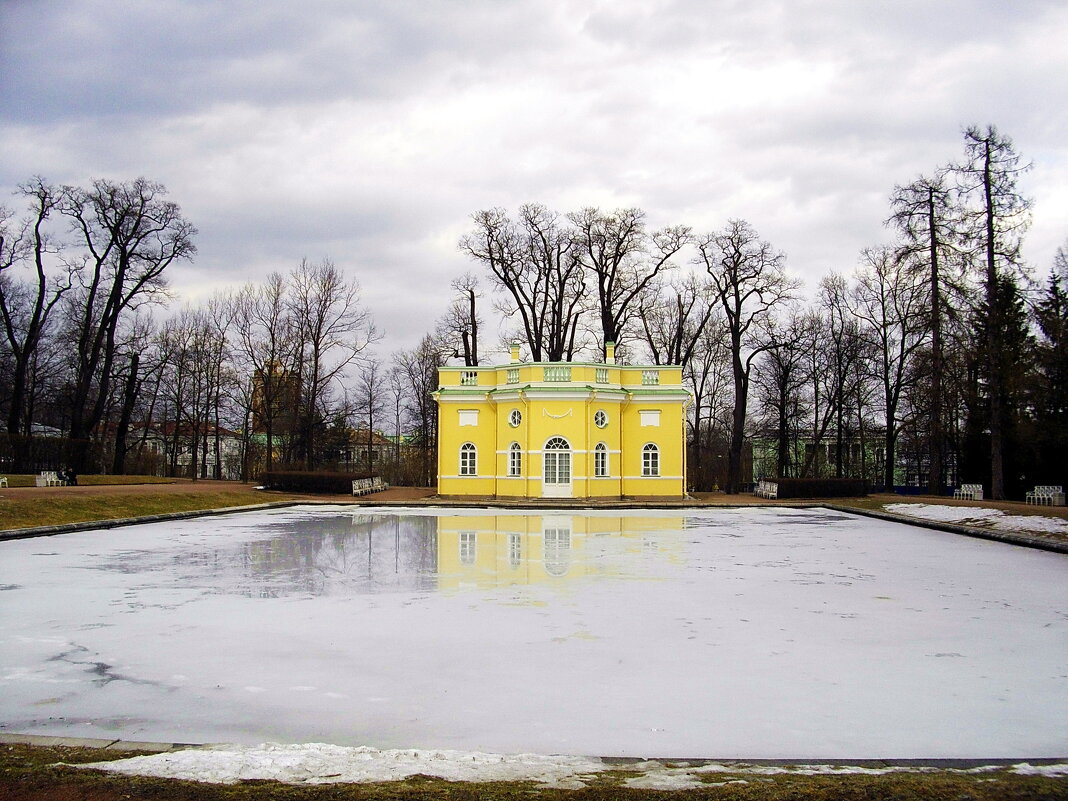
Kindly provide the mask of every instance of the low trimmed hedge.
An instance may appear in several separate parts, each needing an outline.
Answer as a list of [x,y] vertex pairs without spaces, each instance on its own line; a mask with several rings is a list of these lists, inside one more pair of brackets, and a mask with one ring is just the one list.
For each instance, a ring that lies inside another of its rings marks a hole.
[[364,473],[295,471],[273,471],[262,473],[261,484],[268,489],[295,492],[334,494],[352,494],[352,480],[371,478],[372,474]]
[[777,498],[822,498],[845,497],[862,497],[868,495],[868,483],[862,479],[831,478],[821,479],[799,478],[766,479],[778,484]]

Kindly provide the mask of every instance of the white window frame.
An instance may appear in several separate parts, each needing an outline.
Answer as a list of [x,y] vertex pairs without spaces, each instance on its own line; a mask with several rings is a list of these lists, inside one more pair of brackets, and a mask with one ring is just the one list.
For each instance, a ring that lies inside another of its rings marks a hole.
[[522,473],[522,454],[521,447],[518,442],[512,442],[509,448],[509,456],[508,473],[509,477],[521,477]]
[[609,454],[608,449],[605,443],[601,442],[595,446],[594,457],[594,476],[597,478],[609,477]]
[[466,442],[461,445],[459,452],[459,476],[464,477],[477,476],[477,448],[472,442]]
[[597,410],[594,415],[594,423],[597,428],[604,429],[608,424],[608,414],[603,410]]
[[[570,485],[573,479],[573,466],[572,462],[573,454],[570,443],[564,437],[554,436],[548,439],[543,449],[543,481],[551,484]],[[552,467],[549,466],[549,454],[553,454]],[[566,460],[559,457],[566,456]]]
[[648,443],[643,446],[642,453],[642,477],[660,477],[660,454],[658,446],[654,443]]
[[509,425],[514,428],[517,428],[522,422],[522,412],[518,409],[512,409],[509,414]]

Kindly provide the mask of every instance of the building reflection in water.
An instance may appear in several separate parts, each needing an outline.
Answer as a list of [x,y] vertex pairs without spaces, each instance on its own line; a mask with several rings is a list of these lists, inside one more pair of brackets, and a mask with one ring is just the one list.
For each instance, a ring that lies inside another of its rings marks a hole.
[[173,570],[176,583],[202,587],[206,592],[257,597],[443,591],[574,580],[594,576],[621,578],[647,576],[666,564],[680,561],[683,517],[666,517],[548,514],[415,515],[375,513],[344,513],[268,523],[255,538],[221,545],[185,547],[165,552],[128,551],[107,568],[129,572]]
[[556,582],[599,576],[622,578],[646,576],[655,571],[655,562],[677,562],[681,560],[681,534],[684,524],[684,517],[501,514],[495,515],[444,516],[439,520],[437,534],[437,582],[440,589],[453,589]]

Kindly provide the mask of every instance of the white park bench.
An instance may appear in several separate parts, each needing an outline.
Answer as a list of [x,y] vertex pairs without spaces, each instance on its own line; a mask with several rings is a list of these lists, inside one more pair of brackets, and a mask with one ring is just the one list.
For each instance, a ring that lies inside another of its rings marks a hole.
[[777,499],[778,486],[777,482],[762,480],[760,480],[755,490],[755,494],[760,497],[771,499]]
[[360,496],[385,490],[389,488],[388,484],[384,483],[381,478],[376,476],[371,478],[361,479],[356,479],[352,481],[352,492],[353,496]]
[[1062,486],[1043,485],[1039,485],[1032,491],[1026,493],[1025,501],[1029,504],[1060,506],[1065,506],[1065,494]]
[[42,471],[39,475],[35,476],[35,482],[37,487],[65,486],[67,484],[66,480],[60,477],[56,471]]
[[965,500],[983,500],[983,488],[982,484],[962,484],[959,489],[954,490],[954,498]]

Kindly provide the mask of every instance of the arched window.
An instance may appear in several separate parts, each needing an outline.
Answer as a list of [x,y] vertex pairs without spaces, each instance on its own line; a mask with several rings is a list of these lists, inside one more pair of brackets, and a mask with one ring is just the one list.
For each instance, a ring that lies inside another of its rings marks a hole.
[[509,453],[509,460],[508,475],[511,477],[518,477],[522,475],[522,452],[518,442],[514,442],[510,444]]
[[552,437],[545,443],[543,457],[543,480],[546,484],[555,485],[571,484],[571,461],[570,444],[561,437]]
[[654,477],[660,475],[659,456],[659,452],[658,447],[654,444],[650,443],[643,446],[642,457],[642,477]]
[[596,445],[594,455],[594,473],[595,477],[607,477],[609,474],[608,461],[608,452],[606,444],[602,442]]
[[460,449],[459,472],[460,476],[473,476],[477,475],[477,453],[475,445],[469,442],[463,444]]

